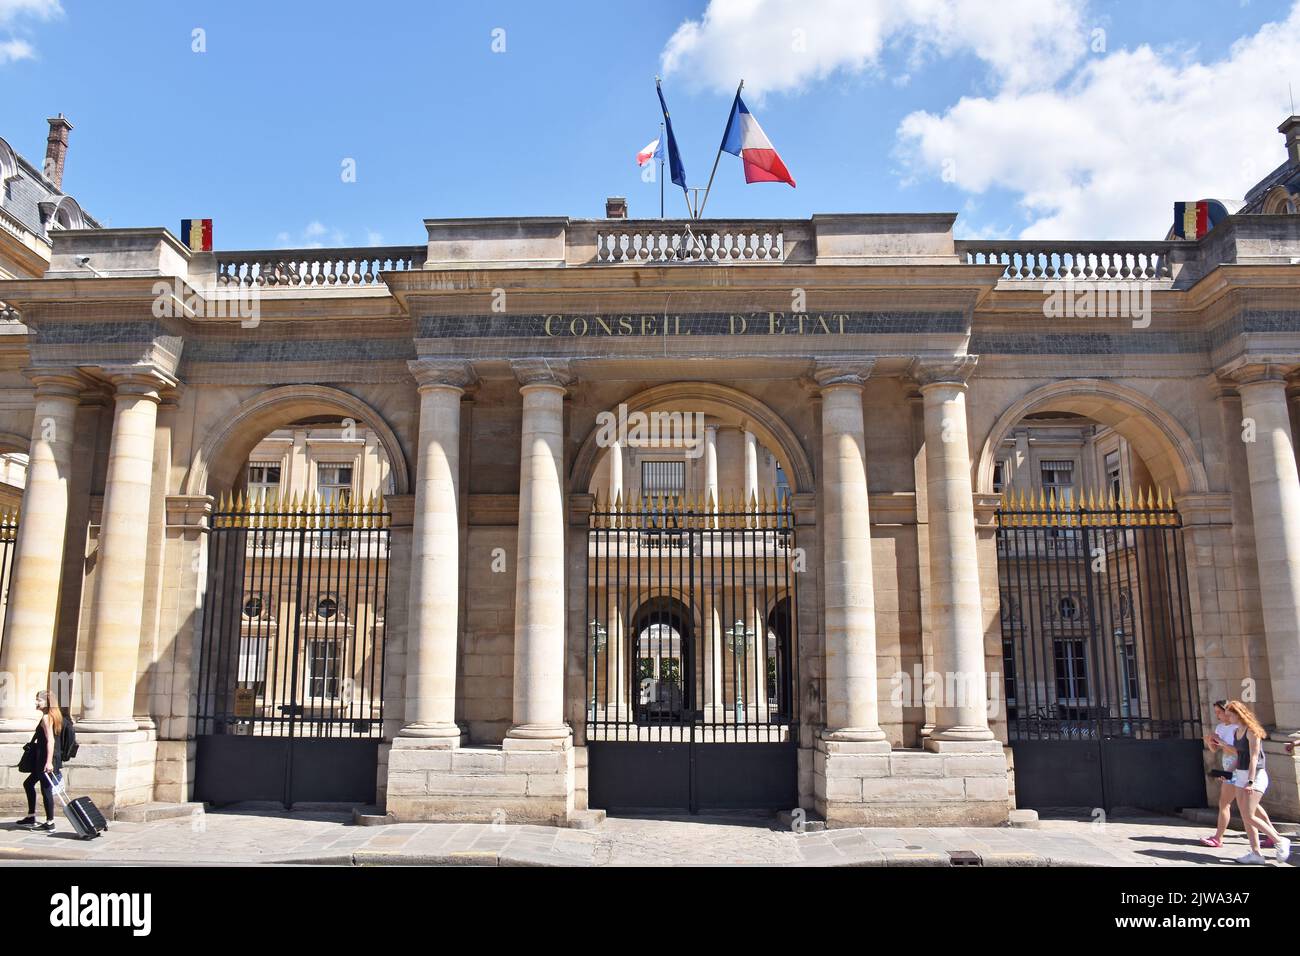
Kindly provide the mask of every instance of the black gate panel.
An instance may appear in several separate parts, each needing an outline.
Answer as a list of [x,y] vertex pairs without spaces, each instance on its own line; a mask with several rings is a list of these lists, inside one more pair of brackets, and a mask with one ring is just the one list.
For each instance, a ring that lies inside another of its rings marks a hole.
[[[789,499],[729,496],[721,505],[699,496],[654,493],[632,503],[597,501],[590,518],[587,563],[587,644],[585,741],[589,749],[589,806],[608,810],[690,812],[733,809],[790,809],[797,806],[797,631],[794,521]],[[672,485],[683,480],[684,471],[665,462],[642,461],[642,488]]]
[[1205,805],[1195,658],[1181,520],[1171,497],[1145,492],[1131,499],[1045,495],[1041,490],[1028,496],[1008,494],[996,516],[1006,713],[1009,741],[1014,751],[1017,805],[1028,808],[1123,806],[1159,810]]
[[283,802],[289,762],[289,741],[288,737],[215,735],[200,735],[197,739],[195,781],[196,800],[220,805],[244,801]]
[[797,746],[794,742],[782,743],[705,743],[693,745],[695,761],[694,786],[697,812],[732,809],[761,810],[788,810],[798,807],[797,765]]
[[339,739],[302,737],[294,739],[290,751],[290,803],[322,802],[372,804],[376,800],[379,740],[373,738]]
[[1183,808],[1204,806],[1206,799],[1206,777],[1203,767],[1203,745],[1199,739],[1138,740],[1126,738],[1109,738],[1102,745],[1103,774],[1106,782],[1107,807],[1133,807],[1171,813]]
[[209,538],[209,572],[199,664],[195,799],[220,803],[249,801],[374,803],[379,745],[383,731],[384,630],[388,578],[389,518],[380,499],[356,503],[345,498],[251,502],[224,499],[214,513]]
[[1016,806],[1029,809],[1066,808],[1090,810],[1105,805],[1102,783],[1102,761],[1099,741],[1045,740],[1018,740],[1011,743],[1014,765]]
[[590,807],[617,812],[690,812],[690,745],[681,743],[606,742],[588,743],[588,801]]

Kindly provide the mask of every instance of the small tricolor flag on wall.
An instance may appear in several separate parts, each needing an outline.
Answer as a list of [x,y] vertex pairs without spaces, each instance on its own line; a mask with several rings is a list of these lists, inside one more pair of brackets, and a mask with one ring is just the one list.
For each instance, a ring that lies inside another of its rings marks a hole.
[[181,222],[181,239],[192,251],[212,251],[212,219],[186,219]]
[[1200,239],[1229,214],[1223,203],[1213,200],[1202,200],[1194,202],[1174,202],[1174,220],[1172,234],[1175,238],[1192,239]]

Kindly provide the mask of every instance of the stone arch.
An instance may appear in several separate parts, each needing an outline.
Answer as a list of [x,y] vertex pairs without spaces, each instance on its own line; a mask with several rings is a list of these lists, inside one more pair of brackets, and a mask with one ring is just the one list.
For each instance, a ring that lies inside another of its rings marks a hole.
[[410,494],[410,481],[407,463],[395,433],[377,410],[359,398],[339,389],[320,385],[291,385],[269,389],[246,400],[221,426],[210,433],[196,453],[182,487],[185,495],[207,494],[211,485],[221,489],[231,487],[252,450],[267,433],[313,415],[336,414],[353,419],[373,429],[389,460],[396,495]]
[[17,433],[0,431],[0,454],[9,453],[17,453],[30,454],[30,437]]
[[1168,487],[1177,494],[1202,494],[1209,490],[1208,477],[1190,435],[1172,415],[1149,396],[1128,386],[1100,379],[1075,379],[1056,382],[1034,389],[1016,401],[1001,414],[988,434],[979,456],[975,479],[977,492],[991,493],[993,489],[993,471],[1001,443],[1014,425],[1030,413],[1049,410],[1069,412],[1084,416],[1112,427],[1130,443],[1146,465],[1157,485]]
[[[793,491],[797,493],[811,492],[814,488],[814,473],[811,461],[794,431],[772,408],[750,395],[728,386],[703,382],[674,382],[649,387],[622,400],[629,412],[676,411],[691,410],[734,422],[744,421],[762,444],[780,454]],[[600,460],[601,451],[596,442],[598,427],[593,425],[576,454],[570,473],[570,492],[586,493]]]

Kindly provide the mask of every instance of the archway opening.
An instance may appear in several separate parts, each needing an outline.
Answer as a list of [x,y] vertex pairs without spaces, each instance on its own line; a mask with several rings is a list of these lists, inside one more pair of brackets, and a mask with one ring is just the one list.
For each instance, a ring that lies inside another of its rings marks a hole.
[[[997,554],[1003,672],[1001,685],[1008,740],[1016,752],[1017,798],[1026,807],[1133,805],[1157,810],[1199,804],[1204,795],[1198,744],[1200,725],[1186,555],[1174,490],[1198,479],[1195,472],[1159,427],[1130,418],[1092,417],[1070,402],[1031,409],[1009,424],[989,449],[990,489],[1004,496],[997,517]],[[1126,760],[1150,763],[1149,786],[1133,789]]]
[[[198,669],[198,753],[196,797],[219,803],[241,800],[368,802],[374,799],[384,715],[383,682],[390,536],[384,498],[395,490],[395,473],[379,430],[353,418],[325,412],[296,417],[256,431],[250,422],[220,450],[211,480],[217,497],[208,538],[208,579]],[[245,449],[238,469],[227,461],[235,449]]]

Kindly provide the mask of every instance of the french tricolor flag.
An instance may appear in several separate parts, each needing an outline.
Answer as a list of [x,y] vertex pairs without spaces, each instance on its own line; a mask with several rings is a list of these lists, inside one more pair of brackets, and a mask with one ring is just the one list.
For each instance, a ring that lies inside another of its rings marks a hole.
[[738,93],[735,99],[723,140],[722,150],[742,158],[746,182],[784,182],[795,188],[795,182],[757,120],[744,104]]

